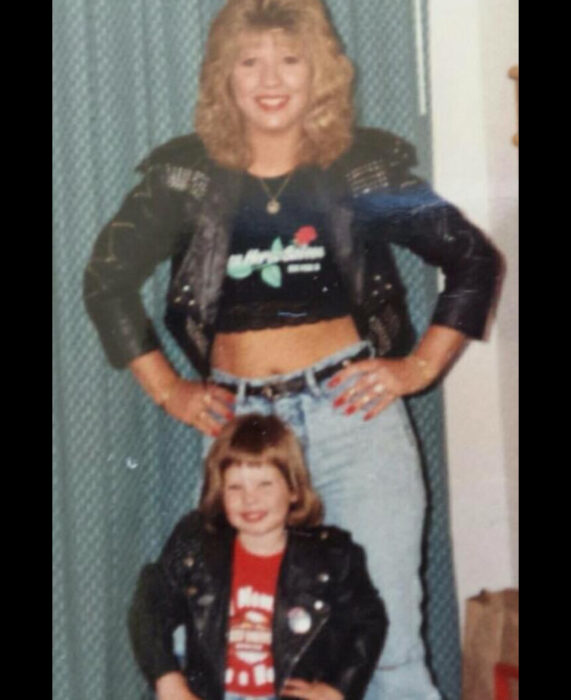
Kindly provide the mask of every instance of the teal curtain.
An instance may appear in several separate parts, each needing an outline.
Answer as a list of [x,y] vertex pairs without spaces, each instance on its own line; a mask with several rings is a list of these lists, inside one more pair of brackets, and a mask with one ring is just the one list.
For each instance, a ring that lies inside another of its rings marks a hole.
[[[150,696],[132,661],[125,628],[126,609],[140,565],[158,555],[162,542],[178,518],[193,505],[192,495],[199,479],[199,446],[195,432],[169,419],[148,401],[127,373],[110,369],[81,303],[82,272],[97,233],[136,181],[133,168],[153,146],[190,130],[197,86],[197,74],[208,25],[221,0],[55,0],[53,4],[53,194],[54,231],[53,338],[54,427],[53,448],[53,679],[55,700],[131,700]],[[429,100],[421,67],[426,64],[426,0],[329,0],[329,8],[348,52],[358,66],[358,106],[361,123],[391,129],[418,145],[422,175],[430,176]],[[438,390],[409,402],[423,443],[431,505],[427,541],[427,635],[432,666],[447,699],[458,700],[460,669],[457,615],[448,532],[447,479],[444,459],[441,396]],[[399,252],[399,262],[408,284],[412,317],[419,331],[425,327],[435,296],[435,278],[410,254]],[[171,359],[180,372],[192,377],[192,371],[160,323],[168,270],[163,266],[145,286],[144,296]]]

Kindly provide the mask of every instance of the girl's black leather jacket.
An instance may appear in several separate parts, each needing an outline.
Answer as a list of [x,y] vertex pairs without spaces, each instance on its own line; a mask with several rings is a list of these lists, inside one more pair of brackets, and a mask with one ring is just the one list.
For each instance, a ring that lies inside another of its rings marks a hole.
[[[500,270],[500,256],[477,228],[468,222],[457,209],[434,194],[427,184],[409,171],[416,163],[413,147],[390,133],[373,129],[358,129],[351,148],[327,169],[312,168],[315,204],[329,214],[329,244],[342,277],[361,337],[371,339],[378,355],[393,356],[410,352],[413,336],[405,304],[405,294],[389,244],[403,245],[445,273],[445,288],[439,295],[431,322],[451,327],[477,338],[482,336]],[[232,218],[240,193],[242,173],[224,169],[212,161],[196,134],[177,138],[156,149],[138,166],[144,178],[126,198],[116,216],[102,229],[85,272],[84,296],[87,309],[98,330],[110,363],[121,368],[138,356],[160,347],[160,342],[140,300],[140,287],[159,262],[171,258],[171,279],[167,295],[166,324],[199,373],[207,377],[221,289],[226,270]]]
[[[276,678],[275,684],[278,692],[286,679],[293,677],[326,682],[339,690],[347,700],[359,700],[363,695],[384,643],[388,625],[384,606],[368,576],[362,548],[354,543],[346,532],[334,527],[318,527],[306,529],[291,529],[279,576],[275,601],[272,645]],[[231,582],[231,565],[234,531],[225,525],[212,533],[204,527],[202,517],[195,511],[182,519],[173,531],[158,561],[143,568],[129,613],[129,627],[134,653],[144,675],[151,685],[163,674],[180,669],[173,651],[172,631],[181,624],[186,628],[186,655],[184,673],[190,688],[202,700],[223,700],[227,628]],[[291,621],[304,614],[305,625],[301,628]]]

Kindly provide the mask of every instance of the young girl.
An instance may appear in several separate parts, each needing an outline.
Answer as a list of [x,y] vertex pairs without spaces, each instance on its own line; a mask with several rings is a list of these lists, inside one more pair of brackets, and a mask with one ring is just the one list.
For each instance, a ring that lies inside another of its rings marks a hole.
[[[314,700],[356,700],[362,697],[383,645],[388,624],[383,604],[368,577],[362,548],[353,543],[348,533],[333,527],[321,526],[322,502],[312,488],[299,443],[292,432],[277,417],[249,414],[228,422],[207,455],[205,480],[199,509],[185,516],[174,529],[157,563],[143,568],[128,618],[132,643],[141,670],[161,700],[215,700],[283,696]],[[186,659],[182,670],[173,651],[172,631],[183,623],[186,629]]]

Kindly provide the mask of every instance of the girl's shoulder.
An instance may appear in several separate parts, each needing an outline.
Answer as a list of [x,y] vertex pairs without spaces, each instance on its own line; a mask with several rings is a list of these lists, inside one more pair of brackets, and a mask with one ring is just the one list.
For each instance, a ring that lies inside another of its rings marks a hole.
[[348,550],[356,546],[349,531],[343,529],[332,525],[321,525],[319,526],[291,529],[290,535],[294,541],[314,547],[326,550]]

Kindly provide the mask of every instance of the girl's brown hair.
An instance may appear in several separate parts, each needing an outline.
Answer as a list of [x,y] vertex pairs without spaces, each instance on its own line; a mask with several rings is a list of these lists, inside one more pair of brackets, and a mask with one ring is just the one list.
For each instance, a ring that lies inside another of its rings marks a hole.
[[209,526],[213,527],[226,522],[222,496],[224,471],[231,466],[242,463],[255,464],[270,463],[278,468],[296,499],[292,504],[286,522],[287,526],[315,526],[322,522],[323,508],[320,498],[312,488],[309,474],[305,464],[301,447],[292,430],[274,416],[265,416],[254,413],[238,417],[226,424],[207,455],[205,465],[205,478],[199,508]]
[[195,119],[195,126],[211,157],[225,167],[244,170],[250,165],[252,157],[244,135],[242,119],[231,93],[230,76],[238,48],[237,37],[244,32],[279,29],[302,41],[309,54],[312,71],[311,104],[303,125],[304,136],[299,146],[297,158],[298,165],[314,163],[326,168],[348,148],[352,139],[353,111],[352,94],[353,66],[344,53],[321,0],[228,0],[211,25],[200,77],[200,87]]

